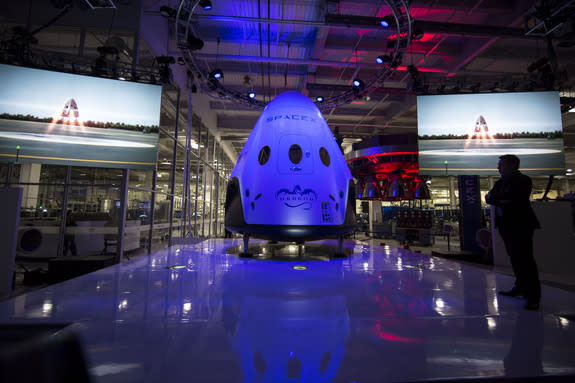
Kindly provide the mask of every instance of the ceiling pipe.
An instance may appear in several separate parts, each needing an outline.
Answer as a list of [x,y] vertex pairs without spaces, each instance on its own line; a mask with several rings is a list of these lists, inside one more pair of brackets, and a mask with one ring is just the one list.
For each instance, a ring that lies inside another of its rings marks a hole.
[[[365,63],[355,63],[336,61],[332,61],[312,59],[292,59],[280,57],[242,56],[244,55],[225,55],[203,54],[195,54],[195,57],[199,59],[210,60],[216,60],[216,56],[219,61],[239,61],[269,63],[283,64],[300,65],[306,65],[353,68],[360,67],[363,69],[379,69],[381,66],[377,64]],[[421,67],[417,69],[421,72],[442,73],[446,73],[449,71],[443,69]],[[407,71],[406,66],[401,65],[393,69],[399,71]]]
[[[378,21],[382,18],[377,17],[342,15],[333,15],[327,14],[325,22],[321,22],[302,20],[286,20],[270,18],[265,18],[234,16],[208,15],[193,15],[190,19],[198,22],[207,21],[263,23],[298,25],[326,28],[357,29],[383,31]],[[420,20],[416,20],[412,23],[414,28],[418,27],[426,33],[434,33],[458,36],[460,35],[480,37],[501,37],[524,38],[541,39],[543,36],[526,36],[524,28],[503,27],[475,24],[451,23]]]

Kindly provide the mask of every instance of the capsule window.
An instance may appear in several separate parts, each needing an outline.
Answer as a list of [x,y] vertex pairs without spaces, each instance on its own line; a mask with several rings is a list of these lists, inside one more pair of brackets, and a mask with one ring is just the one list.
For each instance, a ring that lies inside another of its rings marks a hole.
[[302,158],[302,150],[300,146],[296,144],[292,144],[289,150],[289,158],[292,163],[297,164],[301,162]]
[[270,155],[270,151],[271,153],[269,146],[265,146],[259,151],[258,161],[260,165],[263,165],[268,162]]
[[320,150],[319,155],[320,153],[320,158],[323,164],[327,167],[330,165],[330,157],[328,151],[323,147],[321,147]]

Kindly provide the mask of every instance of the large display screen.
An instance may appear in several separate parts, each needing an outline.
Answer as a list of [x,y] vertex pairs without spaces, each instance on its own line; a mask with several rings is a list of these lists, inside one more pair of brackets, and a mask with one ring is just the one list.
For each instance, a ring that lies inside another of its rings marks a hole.
[[497,169],[498,157],[504,154],[515,154],[521,159],[520,171],[530,175],[554,175],[565,174],[564,148],[559,95],[557,91],[540,92],[497,93],[417,96],[419,162],[420,175],[499,175]]
[[0,64],[0,161],[120,168],[152,169],[156,166],[161,98],[161,86],[85,76]]

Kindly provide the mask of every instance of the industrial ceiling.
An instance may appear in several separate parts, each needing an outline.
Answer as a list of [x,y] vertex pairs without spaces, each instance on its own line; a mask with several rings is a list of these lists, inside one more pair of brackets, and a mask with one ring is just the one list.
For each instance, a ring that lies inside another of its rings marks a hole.
[[[98,56],[97,48],[107,44],[124,45],[120,52],[121,60],[132,64],[153,65],[156,56],[173,56],[185,65],[169,64],[175,75],[189,72],[187,84],[200,94],[209,95],[209,109],[215,113],[217,135],[237,157],[261,110],[210,89],[206,73],[217,68],[225,73],[219,84],[242,98],[253,90],[260,105],[285,90],[298,90],[313,99],[320,96],[330,99],[350,89],[353,79],[370,79],[382,69],[375,59],[393,51],[397,36],[392,28],[383,28],[378,21],[393,13],[391,8],[400,3],[408,6],[410,21],[410,42],[383,80],[336,107],[322,109],[328,124],[342,136],[346,146],[365,137],[380,134],[415,133],[417,128],[416,95],[421,94],[521,91],[554,89],[562,92],[562,107],[565,113],[575,102],[575,34],[574,29],[575,1],[475,0],[354,1],[348,0],[212,0],[212,9],[206,10],[195,2],[185,2],[183,8],[193,11],[184,15],[195,38],[203,41],[202,49],[182,47],[178,39],[178,19],[160,12],[160,8],[177,10],[182,8],[177,0],[54,0],[50,2],[30,0],[17,3],[4,1],[0,6],[0,20],[6,41],[14,26],[22,26],[29,31],[42,27],[34,36],[39,42],[33,46],[38,51],[74,55],[90,60]],[[564,127],[568,166],[573,163],[574,127],[571,122]]]

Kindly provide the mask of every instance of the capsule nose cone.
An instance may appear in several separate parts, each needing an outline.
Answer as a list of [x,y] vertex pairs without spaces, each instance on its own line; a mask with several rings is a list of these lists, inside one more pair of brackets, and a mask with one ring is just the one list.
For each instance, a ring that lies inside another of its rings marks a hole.
[[295,91],[287,91],[282,93],[277,96],[271,101],[269,105],[275,107],[281,107],[297,106],[306,107],[310,108],[317,109],[317,107],[313,101],[306,96],[299,92]]

